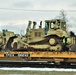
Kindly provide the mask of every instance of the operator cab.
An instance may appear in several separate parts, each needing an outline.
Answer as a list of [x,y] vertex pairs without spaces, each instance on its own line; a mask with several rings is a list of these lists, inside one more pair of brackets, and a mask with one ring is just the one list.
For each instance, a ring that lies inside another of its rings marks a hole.
[[45,20],[45,34],[47,34],[47,32],[51,29],[55,30],[59,29],[66,30],[66,22],[64,20],[56,19],[54,20]]

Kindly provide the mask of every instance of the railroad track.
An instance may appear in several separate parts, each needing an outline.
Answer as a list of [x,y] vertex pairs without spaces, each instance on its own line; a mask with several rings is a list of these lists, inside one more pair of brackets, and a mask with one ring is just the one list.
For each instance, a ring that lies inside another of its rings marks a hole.
[[45,63],[33,62],[0,62],[0,67],[26,67],[39,68],[71,68],[75,69],[76,68],[76,64],[70,64],[72,65],[66,64],[55,64],[47,63],[43,62]]

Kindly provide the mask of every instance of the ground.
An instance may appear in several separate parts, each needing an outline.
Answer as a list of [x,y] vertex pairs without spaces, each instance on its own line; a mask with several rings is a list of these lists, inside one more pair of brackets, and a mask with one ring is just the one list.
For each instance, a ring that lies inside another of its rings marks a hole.
[[76,75],[76,72],[63,72],[65,71],[61,72],[57,71],[58,72],[54,71],[45,71],[47,72],[41,71],[26,71],[14,70],[16,71],[12,70],[0,70],[0,75]]

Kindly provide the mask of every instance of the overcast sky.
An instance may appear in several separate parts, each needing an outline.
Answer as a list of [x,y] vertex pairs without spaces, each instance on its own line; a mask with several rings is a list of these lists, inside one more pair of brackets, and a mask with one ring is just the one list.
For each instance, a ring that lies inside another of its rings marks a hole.
[[[34,21],[33,20],[38,22],[37,26],[39,23],[39,21],[43,20],[41,21],[43,21],[47,19],[52,19],[57,18],[58,14],[59,16],[60,10],[61,10],[63,9],[67,15],[66,16],[68,20],[69,26],[71,28],[68,28],[76,33],[76,25],[75,27],[76,21],[76,12],[74,11],[75,12],[71,11],[71,12],[69,11],[67,12],[64,10],[76,10],[76,0],[0,0],[0,31],[3,29],[7,29],[13,31],[15,31],[15,33],[20,33],[21,30],[24,30],[25,31],[27,27],[28,21],[30,20]],[[48,12],[40,11],[24,11],[26,10],[57,10],[57,12],[50,12],[46,11]],[[13,9],[17,9],[18,10],[13,10]]]

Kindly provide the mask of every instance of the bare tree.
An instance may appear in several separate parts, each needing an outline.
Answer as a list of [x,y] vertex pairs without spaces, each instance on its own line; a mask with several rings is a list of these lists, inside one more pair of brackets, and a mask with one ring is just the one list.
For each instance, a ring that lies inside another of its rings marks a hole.
[[67,28],[70,27],[68,23],[68,20],[66,16],[67,16],[67,15],[64,10],[61,10],[59,16],[56,17],[59,19],[65,20],[67,25],[66,24]]
[[65,10],[61,10],[59,15],[58,18],[63,20],[67,21],[66,14],[64,11]]

